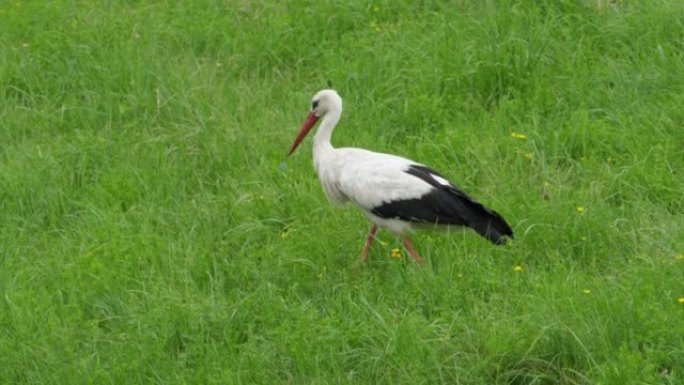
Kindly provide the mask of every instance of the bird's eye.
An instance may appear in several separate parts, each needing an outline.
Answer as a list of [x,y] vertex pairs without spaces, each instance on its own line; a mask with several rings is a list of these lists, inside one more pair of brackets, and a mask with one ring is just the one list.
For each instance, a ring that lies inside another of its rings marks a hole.
[[318,107],[319,102],[320,101],[316,100],[312,102],[311,109],[314,110]]

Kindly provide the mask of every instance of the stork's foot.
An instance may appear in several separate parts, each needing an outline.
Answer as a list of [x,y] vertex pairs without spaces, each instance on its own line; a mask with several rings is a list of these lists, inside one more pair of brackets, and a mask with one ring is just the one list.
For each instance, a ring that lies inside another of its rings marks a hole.
[[377,225],[373,224],[371,227],[368,237],[364,246],[362,254],[359,260],[359,262],[363,264],[363,263],[367,262],[371,246],[375,238],[378,229]]
[[404,238],[403,240],[403,244],[405,248],[416,264],[422,267],[426,264],[425,263],[422,257],[421,257],[413,246],[409,238]]

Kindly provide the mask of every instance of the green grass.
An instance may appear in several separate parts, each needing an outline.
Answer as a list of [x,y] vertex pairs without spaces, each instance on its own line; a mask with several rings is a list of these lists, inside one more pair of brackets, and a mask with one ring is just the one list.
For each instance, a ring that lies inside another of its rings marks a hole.
[[[481,1],[267,2],[235,1],[0,1],[0,381],[4,384],[92,384],[183,383],[212,384],[684,384],[684,259],[684,166],[684,1],[618,1],[617,11],[599,10],[592,1]],[[473,233],[420,232],[413,240],[428,262],[425,270],[389,256],[401,243],[383,231],[367,266],[356,265],[368,224],[355,209],[340,210],[328,205],[313,172],[308,142],[279,170],[313,94],[331,83],[345,99],[345,113],[333,142],[402,154],[434,167],[508,219],[517,234],[512,246],[495,248]]]

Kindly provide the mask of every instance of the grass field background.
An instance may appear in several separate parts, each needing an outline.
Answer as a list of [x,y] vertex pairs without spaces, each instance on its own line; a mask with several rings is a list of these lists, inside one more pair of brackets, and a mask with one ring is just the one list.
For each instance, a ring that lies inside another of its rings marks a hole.
[[[0,383],[8,384],[684,384],[684,1],[619,1],[615,8],[600,8],[592,1],[234,1],[0,1]],[[340,210],[328,205],[312,168],[308,140],[281,171],[279,167],[315,92],[331,85],[343,96],[346,109],[333,143],[401,154],[432,166],[509,220],[517,237],[509,247],[495,247],[473,233],[420,232],[413,239],[428,263],[424,269],[391,254],[401,243],[384,231],[366,266],[356,264],[369,223],[354,209]]]

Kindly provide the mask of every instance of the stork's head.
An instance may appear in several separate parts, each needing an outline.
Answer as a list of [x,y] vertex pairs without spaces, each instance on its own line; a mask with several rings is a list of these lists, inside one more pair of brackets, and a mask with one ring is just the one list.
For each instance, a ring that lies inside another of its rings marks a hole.
[[310,111],[288,153],[288,156],[292,154],[318,120],[331,111],[341,112],[342,108],[342,99],[336,91],[331,89],[326,89],[318,92],[312,99]]
[[333,109],[341,109],[342,104],[342,100],[338,93],[334,90],[330,89],[326,89],[318,92],[312,99],[310,112],[319,118],[326,114],[329,111]]

